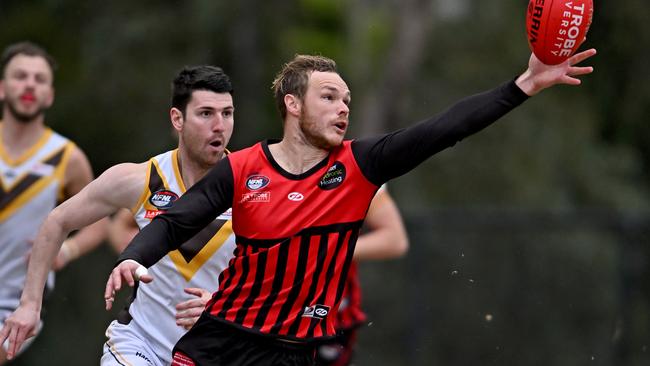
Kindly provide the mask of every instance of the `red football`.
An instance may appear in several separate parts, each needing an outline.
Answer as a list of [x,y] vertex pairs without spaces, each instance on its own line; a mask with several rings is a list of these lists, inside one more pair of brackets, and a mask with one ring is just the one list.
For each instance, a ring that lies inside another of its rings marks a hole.
[[584,39],[591,23],[593,14],[593,0],[530,0],[527,11],[526,26],[529,46],[536,56],[545,64],[552,65],[562,63],[576,51]]

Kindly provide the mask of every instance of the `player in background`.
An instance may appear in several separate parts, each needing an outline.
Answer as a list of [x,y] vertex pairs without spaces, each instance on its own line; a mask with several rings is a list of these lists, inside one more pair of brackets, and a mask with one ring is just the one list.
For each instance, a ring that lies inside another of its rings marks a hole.
[[[57,204],[78,192],[93,179],[92,169],[84,153],[71,141],[55,132],[45,124],[45,113],[54,103],[54,74],[56,63],[46,50],[32,42],[19,42],[5,48],[0,59],[0,100],[2,104],[2,117],[0,125],[0,326],[4,326],[7,317],[19,306],[23,286],[28,269],[28,259],[33,242],[39,227],[47,215]],[[55,268],[59,269],[103,240],[106,221],[103,221],[80,232],[73,238],[67,240],[55,262]],[[46,291],[52,291],[54,278],[49,266],[44,269],[43,277],[47,279]],[[0,365],[6,361],[6,352],[8,345],[2,337],[0,341]],[[38,333],[42,324],[38,316],[35,320],[34,333]],[[11,357],[22,351],[23,347],[11,351]]]
[[526,71],[516,78],[486,92],[465,98],[444,112],[407,128],[375,137],[345,140],[351,96],[349,88],[337,71],[334,61],[321,56],[297,56],[283,67],[273,84],[277,104],[283,119],[284,134],[281,140],[268,140],[230,154],[212,169],[164,214],[159,216],[137,235],[120,257],[108,280],[104,296],[109,302],[124,283],[133,286],[139,274],[200,231],[218,214],[231,206],[237,245],[234,257],[220,276],[219,287],[196,324],[174,346],[172,365],[276,365],[280,364],[311,365],[314,361],[314,344],[331,339],[335,334],[334,320],[361,226],[373,197],[382,184],[411,170],[434,154],[483,129],[540,91],[557,84],[580,85],[579,76],[591,73],[594,68],[575,65],[596,54],[594,48],[574,55],[559,65],[544,65],[532,54]]
[[[172,207],[178,198],[224,156],[226,147],[232,133],[234,120],[233,89],[228,77],[220,68],[209,66],[183,68],[173,80],[170,122],[179,135],[178,148],[158,155],[143,163],[124,163],[113,166],[92,182],[78,194],[53,210],[48,216],[40,230],[35,242],[28,275],[20,306],[8,320],[0,333],[0,340],[9,339],[8,356],[13,357],[25,339],[34,333],[39,318],[42,295],[46,275],[64,238],[70,231],[93,223],[114,213],[123,208],[128,209],[140,227],[146,226],[154,217]],[[135,289],[132,301],[109,326],[106,332],[108,338],[101,361],[101,365],[168,365],[171,361],[171,347],[195,320],[194,314],[200,314],[216,285],[216,279],[235,249],[231,228],[230,213],[225,208],[222,214],[215,215],[206,229],[167,255],[148,271],[159,281]]]
[[318,346],[316,354],[316,366],[340,366],[349,365],[353,358],[359,328],[368,320],[362,308],[362,291],[357,271],[358,261],[390,259],[403,256],[408,251],[409,241],[398,207],[383,185],[372,200],[360,235],[355,248],[354,257],[347,279],[340,306],[336,315],[336,337],[332,340]]

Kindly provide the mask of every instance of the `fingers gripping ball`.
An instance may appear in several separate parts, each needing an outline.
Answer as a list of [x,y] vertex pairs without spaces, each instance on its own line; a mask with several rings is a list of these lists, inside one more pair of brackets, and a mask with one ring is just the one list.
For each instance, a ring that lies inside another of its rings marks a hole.
[[539,60],[548,65],[553,65],[561,63],[575,53],[585,38],[592,21],[593,11],[593,0],[530,0],[527,11],[526,26],[529,46]]

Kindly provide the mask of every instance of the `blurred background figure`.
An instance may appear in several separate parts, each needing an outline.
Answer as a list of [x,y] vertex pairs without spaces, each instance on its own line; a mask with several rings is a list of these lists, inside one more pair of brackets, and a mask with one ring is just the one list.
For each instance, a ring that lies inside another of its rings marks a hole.
[[[0,194],[0,325],[4,325],[5,320],[18,306],[27,271],[27,263],[33,241],[40,225],[48,213],[58,203],[77,193],[92,179],[93,175],[90,165],[84,153],[71,141],[55,132],[45,125],[45,113],[54,101],[54,79],[55,61],[42,47],[30,42],[20,42],[9,46],[4,50],[0,59],[0,99],[2,103],[2,119],[0,123],[0,180],[2,187]],[[56,265],[57,270],[81,254],[86,246],[101,242],[105,223],[101,222],[69,240],[64,248]],[[0,347],[0,364],[5,362],[7,343]],[[51,272],[46,291],[52,291],[54,278]],[[39,323],[36,334],[43,323]]]
[[[176,200],[224,156],[233,128],[234,120],[233,89],[228,76],[218,67],[210,66],[184,67],[173,79],[171,105],[169,114],[172,125],[179,135],[178,148],[158,155],[143,163],[123,163],[110,168],[78,194],[51,211],[44,222],[36,239],[20,307],[8,318],[0,336],[0,342],[9,337],[8,357],[12,357],[27,337],[32,335],[38,324],[39,311],[46,274],[65,236],[71,231],[91,224],[113,214],[120,209],[130,208],[138,226],[144,227],[155,217],[171,208]],[[171,363],[171,348],[177,340],[197,319],[210,297],[210,289],[216,285],[216,278],[232,255],[234,247],[229,211],[217,216],[205,230],[187,241],[179,250],[171,252],[149,270],[159,280],[136,288],[128,304],[107,329],[101,365],[146,364],[164,365]],[[107,310],[111,309],[115,300],[113,296],[105,298]],[[148,283],[144,275],[140,280]]]

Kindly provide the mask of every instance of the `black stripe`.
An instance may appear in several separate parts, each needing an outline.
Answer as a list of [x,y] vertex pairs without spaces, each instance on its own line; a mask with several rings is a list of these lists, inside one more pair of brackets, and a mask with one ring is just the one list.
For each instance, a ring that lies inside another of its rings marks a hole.
[[[229,288],[231,283],[237,272],[234,265],[229,265],[219,276],[219,286],[225,290]],[[212,309],[217,302],[222,298],[224,291],[218,291],[212,296],[211,304],[207,304],[206,309],[210,309],[210,313],[212,313]],[[226,277],[226,272],[228,274],[228,278],[224,281],[222,280]],[[239,246],[236,248],[239,249]],[[223,286],[220,285],[223,284]]]
[[244,302],[241,308],[237,312],[236,316],[235,323],[239,324],[243,324],[248,310],[260,293],[262,288],[262,284],[265,277],[266,261],[267,263],[268,253],[265,251],[258,254],[257,268],[253,284],[250,291],[249,295]]
[[254,324],[255,327],[259,328],[263,326],[268,315],[269,311],[277,298],[279,292],[282,288],[285,273],[282,269],[286,268],[288,256],[289,256],[290,241],[288,240],[281,244],[281,248],[278,252],[277,257],[276,269],[273,280],[271,292],[262,305],[256,317]]
[[[327,257],[328,247],[329,235],[322,235],[319,242],[318,247],[317,265],[314,273],[308,293],[302,305],[302,309],[312,305],[314,295],[315,295],[321,272],[323,268],[325,261]],[[289,334],[295,335],[299,331],[299,327],[302,320],[302,316],[298,316],[294,321],[289,330]]]
[[264,248],[269,248],[277,244],[285,241],[290,240],[290,238],[268,239],[269,240],[263,239],[253,239],[240,236],[236,236],[236,241],[238,244],[250,246],[255,249]]
[[[317,226],[306,228],[297,233],[294,237],[306,235],[308,236],[319,235],[326,235],[331,233],[348,231],[356,228],[360,228],[363,223],[363,220],[351,222],[334,224],[322,226]],[[269,248],[281,242],[289,240],[291,238],[261,239],[253,239],[238,235],[236,238],[237,243],[259,248]]]
[[236,286],[232,291],[229,296],[224,303],[221,310],[217,316],[222,318],[226,318],[226,313],[232,306],[234,302],[238,297],[246,281],[250,268],[249,257],[244,257],[242,261],[242,272],[239,280]]
[[[211,298],[206,305],[205,309],[208,313],[212,314],[213,306],[222,296],[223,292],[218,290],[213,293]],[[227,267],[219,274],[218,279],[219,289],[226,288],[226,283],[224,283],[224,279],[227,273],[230,274],[230,267]],[[238,257],[241,256],[240,246],[236,246],[234,253],[234,257]],[[222,288],[221,284],[225,285]]]
[[[48,178],[46,176],[42,176],[31,173],[22,178],[20,182],[13,187],[10,191],[6,192],[2,189],[0,189],[0,210],[2,210],[12,202],[17,197],[27,190],[39,180]],[[65,151],[65,146],[52,156],[52,157],[42,162],[44,164],[53,166],[54,171],[61,162]]]
[[[328,267],[325,279],[326,286],[320,290],[322,291],[315,304],[324,304],[328,291],[328,284],[331,284],[335,271],[336,265],[336,261],[343,246],[344,245],[347,231],[340,231],[338,241],[337,239],[337,244],[333,258]],[[312,318],[310,326],[306,336],[312,337],[316,326],[320,324],[321,328],[325,328],[326,322],[316,318]],[[348,273],[341,273],[339,280],[339,282],[345,283],[345,277]],[[330,314],[334,316],[332,309],[330,309]],[[323,330],[323,334],[327,334],[327,332]],[[338,299],[333,303],[335,304]]]
[[150,192],[153,193],[160,190],[165,189],[168,187],[165,187],[163,182],[164,182],[157,169],[153,161],[150,161],[150,175],[148,187]]
[[280,311],[277,319],[275,325],[271,328],[270,333],[274,334],[279,332],[282,325],[282,321],[287,319],[294,304],[301,291],[303,282],[310,280],[306,278],[306,269],[309,256],[310,242],[310,236],[303,235],[301,238],[298,256],[293,283],[290,291]]
[[107,341],[106,344],[108,350],[111,355],[119,365],[126,366],[128,366],[121,362],[120,361],[117,356],[116,356],[114,352],[112,352],[111,347]]
[[185,260],[189,263],[208,243],[212,239],[228,220],[223,220],[219,219],[213,221],[209,224],[192,238],[181,245],[178,250],[182,255]]

